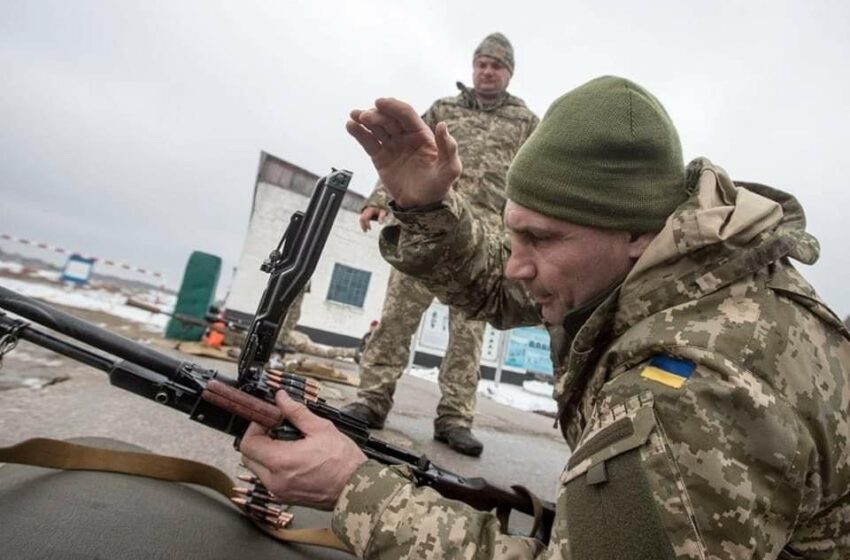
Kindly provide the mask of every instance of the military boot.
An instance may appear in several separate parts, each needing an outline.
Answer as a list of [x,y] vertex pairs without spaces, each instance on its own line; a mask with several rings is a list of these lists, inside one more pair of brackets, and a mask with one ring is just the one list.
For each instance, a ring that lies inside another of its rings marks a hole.
[[483,444],[478,439],[474,437],[470,429],[471,428],[456,426],[439,430],[435,429],[434,436],[435,440],[445,443],[452,449],[462,454],[475,457],[480,456],[483,450]]
[[383,429],[385,423],[386,417],[374,411],[365,404],[359,402],[355,402],[342,407],[340,411],[366,424],[369,428],[376,429]]

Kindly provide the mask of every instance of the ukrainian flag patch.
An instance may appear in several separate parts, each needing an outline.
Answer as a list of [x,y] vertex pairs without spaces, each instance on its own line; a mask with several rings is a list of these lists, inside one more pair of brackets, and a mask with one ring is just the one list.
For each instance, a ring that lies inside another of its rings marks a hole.
[[696,364],[688,360],[662,355],[656,355],[651,359],[649,364],[645,367],[641,373],[641,377],[652,380],[677,389],[681,388],[696,368]]

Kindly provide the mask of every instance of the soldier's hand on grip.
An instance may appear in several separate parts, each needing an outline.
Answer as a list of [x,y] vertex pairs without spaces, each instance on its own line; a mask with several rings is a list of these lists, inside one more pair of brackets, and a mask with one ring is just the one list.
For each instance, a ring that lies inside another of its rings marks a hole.
[[445,123],[439,123],[433,132],[410,105],[393,98],[379,98],[372,109],[352,111],[346,126],[347,131],[358,141],[371,158],[382,182],[399,207],[409,209],[436,203],[443,200],[451,186],[460,174],[462,167],[457,151],[457,143],[449,133]]
[[328,510],[333,508],[344,486],[359,465],[366,461],[366,457],[357,445],[349,438],[336,429],[332,423],[315,415],[304,405],[289,398],[284,391],[277,391],[276,396],[277,405],[283,413],[284,418],[301,431],[304,437],[296,441],[284,441],[274,440],[268,436],[267,429],[255,423],[251,424],[242,439],[240,446],[244,463],[281,502]]

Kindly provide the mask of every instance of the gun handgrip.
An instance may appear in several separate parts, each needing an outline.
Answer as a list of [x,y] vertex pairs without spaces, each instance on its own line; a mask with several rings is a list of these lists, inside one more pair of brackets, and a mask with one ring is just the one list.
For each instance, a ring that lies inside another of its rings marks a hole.
[[272,438],[285,441],[291,441],[303,438],[303,434],[288,422],[284,422],[282,413],[277,407],[265,401],[247,394],[216,380],[212,380],[207,385],[201,397],[212,404],[249,421],[255,422],[270,430],[269,434]]
[[226,384],[216,380],[210,380],[202,393],[202,398],[214,405],[245,419],[259,424],[270,429],[280,425],[283,420],[283,414],[276,406],[231,387]]

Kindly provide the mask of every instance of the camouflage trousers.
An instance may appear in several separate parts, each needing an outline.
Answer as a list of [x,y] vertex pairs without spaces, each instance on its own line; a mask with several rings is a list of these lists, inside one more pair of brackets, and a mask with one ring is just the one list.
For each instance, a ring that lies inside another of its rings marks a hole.
[[[412,336],[416,331],[422,315],[434,299],[432,294],[413,278],[392,269],[380,324],[370,338],[361,358],[359,400],[381,415],[386,416],[392,407],[396,384],[408,363]],[[450,308],[450,331],[449,344],[441,365],[438,378],[441,394],[434,426],[438,430],[459,426],[471,427],[475,411],[477,386],[480,376],[479,364],[485,323],[468,320],[460,313]]]

